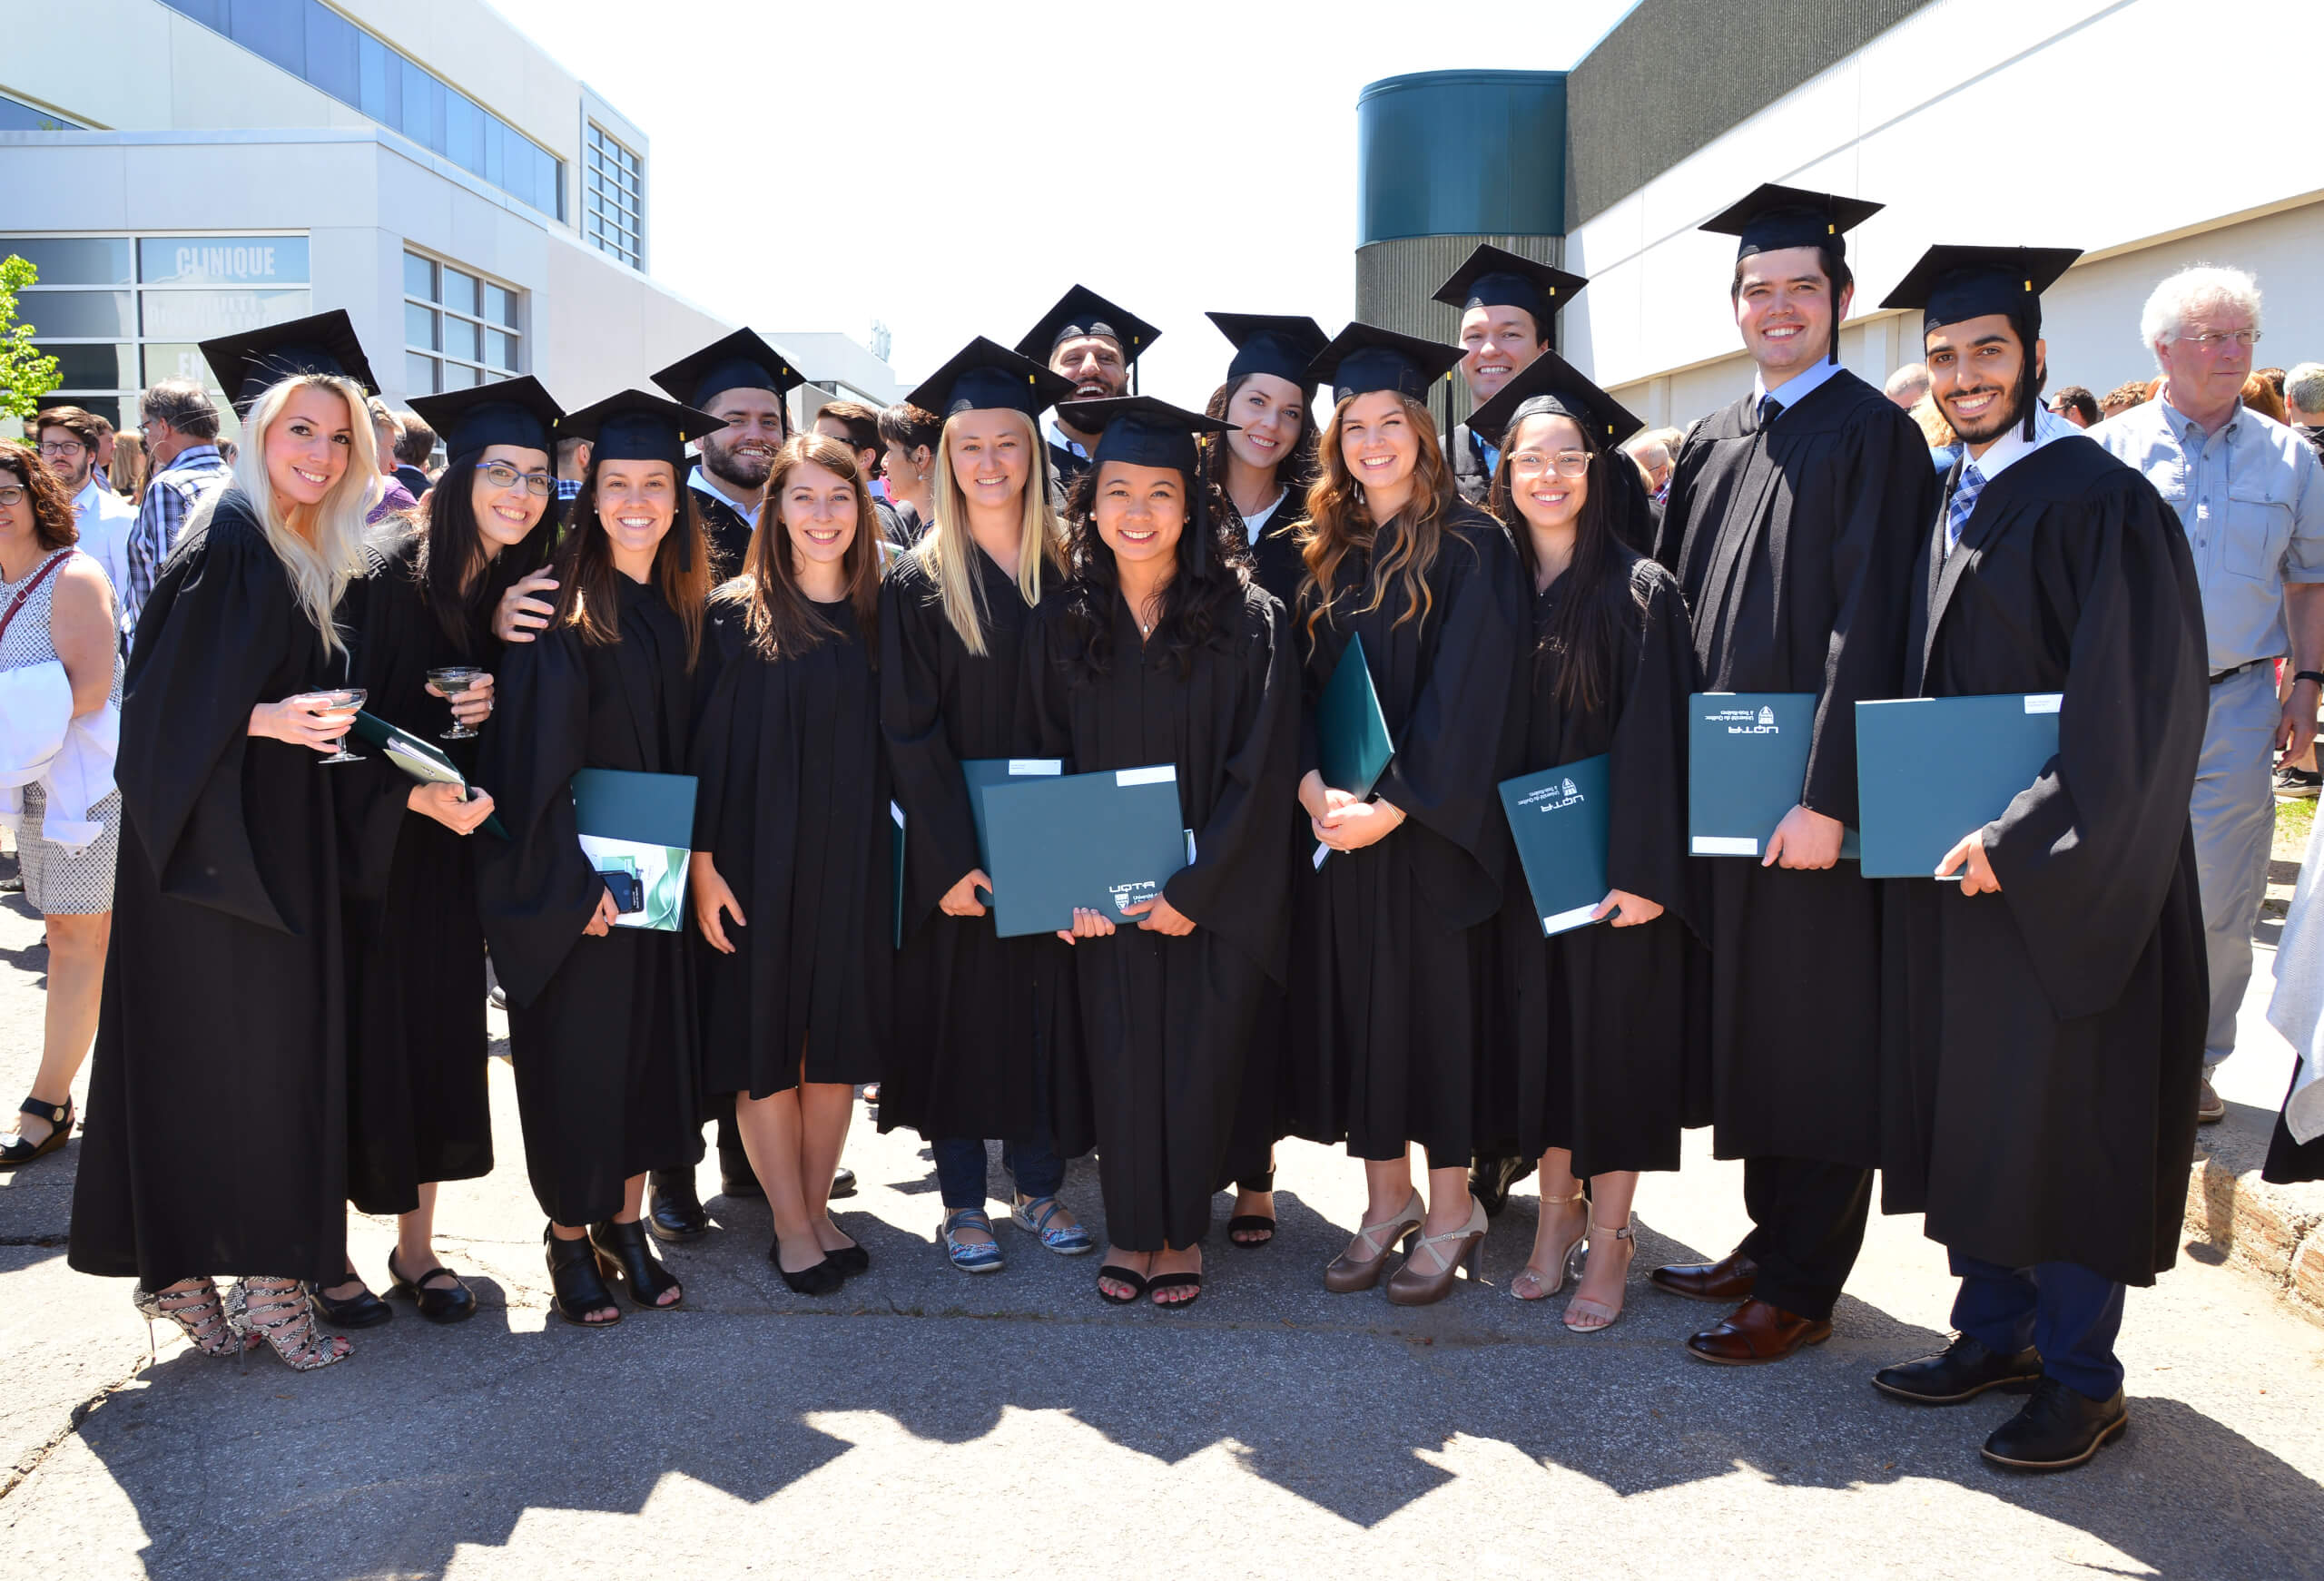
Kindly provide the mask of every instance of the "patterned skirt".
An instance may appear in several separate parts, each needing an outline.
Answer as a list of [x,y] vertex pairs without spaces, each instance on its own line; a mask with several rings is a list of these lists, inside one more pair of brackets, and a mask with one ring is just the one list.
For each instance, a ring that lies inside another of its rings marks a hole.
[[102,823],[104,831],[76,857],[42,837],[45,794],[40,784],[33,781],[23,788],[24,815],[16,839],[25,898],[34,909],[44,915],[94,915],[112,911],[122,815],[122,800],[119,790],[109,793],[91,809],[89,820]]

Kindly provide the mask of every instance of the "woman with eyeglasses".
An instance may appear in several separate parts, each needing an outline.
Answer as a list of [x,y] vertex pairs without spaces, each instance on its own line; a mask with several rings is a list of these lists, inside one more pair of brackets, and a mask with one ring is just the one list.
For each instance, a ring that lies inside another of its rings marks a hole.
[[[487,787],[465,800],[458,786],[416,783],[379,752],[347,771],[340,811],[349,973],[349,1198],[361,1213],[398,1218],[398,1242],[388,1257],[389,1294],[432,1322],[451,1324],[475,1313],[476,1297],[432,1250],[438,1183],[481,1178],[494,1164],[487,1094],[485,949],[475,885],[478,849],[501,838],[478,830],[494,809]],[[416,399],[414,406],[446,439],[452,459],[419,524],[391,516],[373,529],[370,568],[350,603],[350,636],[368,712],[441,750],[464,774],[474,774],[476,729],[491,715],[497,648],[487,628],[499,589],[542,562],[551,534],[540,529],[554,490],[551,435],[560,409],[534,378]],[[345,1282],[317,1291],[317,1301],[340,1328],[369,1327],[393,1315],[350,1265]]]

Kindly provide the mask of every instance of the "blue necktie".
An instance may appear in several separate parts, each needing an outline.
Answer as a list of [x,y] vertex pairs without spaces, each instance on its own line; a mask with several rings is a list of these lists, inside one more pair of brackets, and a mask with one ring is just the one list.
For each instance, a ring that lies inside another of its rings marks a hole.
[[1957,545],[1973,514],[1985,480],[1973,461],[1966,465],[1947,508],[1947,555]]

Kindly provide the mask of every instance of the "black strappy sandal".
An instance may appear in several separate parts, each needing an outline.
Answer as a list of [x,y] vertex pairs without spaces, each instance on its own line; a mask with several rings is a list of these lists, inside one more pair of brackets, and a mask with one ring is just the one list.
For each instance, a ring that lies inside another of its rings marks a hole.
[[62,1105],[54,1105],[28,1096],[20,1106],[19,1114],[43,1119],[51,1124],[50,1134],[38,1144],[28,1143],[20,1135],[0,1148],[0,1167],[15,1167],[28,1164],[64,1147],[71,1135],[74,1114],[70,1099]]
[[[642,1221],[606,1221],[589,1227],[587,1240],[595,1250],[600,1277],[624,1286],[632,1302],[641,1310],[669,1311],[683,1306],[683,1287],[652,1252]],[[665,1303],[658,1299],[665,1291],[680,1290],[679,1299]]]
[[[1227,1227],[1227,1244],[1240,1250],[1256,1250],[1270,1244],[1276,1232],[1276,1220],[1271,1216],[1257,1214],[1238,1214],[1230,1218]],[[1275,1172],[1271,1167],[1263,1177],[1265,1183],[1256,1189],[1269,1195],[1273,1194]],[[1236,1238],[1238,1233],[1263,1232],[1258,1240],[1244,1241]],[[1238,1192],[1246,1188],[1241,1182],[1236,1182]]]
[[[412,1301],[420,1318],[446,1326],[472,1317],[478,1307],[475,1295],[456,1272],[440,1263],[413,1279],[403,1274],[397,1266],[395,1249],[389,1251],[388,1268],[392,1282],[387,1293],[389,1298]],[[451,1278],[451,1286],[430,1285],[428,1281],[440,1276]]]
[[[547,1268],[553,1286],[552,1306],[560,1318],[575,1326],[591,1330],[611,1328],[622,1320],[617,1301],[600,1276],[596,1251],[586,1235],[567,1240],[555,1236],[553,1226],[544,1228]],[[609,1317],[592,1319],[586,1314],[610,1310]]]
[[[1111,1304],[1119,1305],[1132,1304],[1144,1297],[1148,1290],[1148,1282],[1146,1275],[1117,1265],[1104,1264],[1097,1272],[1097,1291],[1102,1299]],[[1129,1295],[1118,1295],[1107,1291],[1103,1281],[1109,1281],[1132,1287]]]

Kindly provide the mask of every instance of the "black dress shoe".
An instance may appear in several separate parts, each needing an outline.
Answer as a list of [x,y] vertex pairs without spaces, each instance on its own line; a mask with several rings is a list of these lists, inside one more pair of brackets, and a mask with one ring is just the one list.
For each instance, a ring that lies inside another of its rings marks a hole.
[[311,1301],[319,1314],[334,1328],[341,1330],[365,1329],[388,1322],[394,1315],[392,1309],[366,1286],[351,1297],[337,1301],[326,1294],[320,1285],[310,1286]]
[[2014,1393],[2027,1393],[2041,1378],[2043,1366],[2038,1351],[2031,1347],[2012,1354],[1997,1353],[1969,1335],[1958,1334],[1944,1352],[1882,1369],[1872,1379],[1875,1387],[1892,1398],[1924,1405],[1947,1405],[1964,1402],[1994,1388]]
[[655,1238],[678,1244],[701,1239],[710,1229],[709,1218],[698,1197],[692,1168],[651,1171],[649,1223]]
[[2103,1444],[2125,1429],[2129,1419],[2122,1392],[2119,1387],[2107,1400],[2092,1399],[2056,1380],[2044,1376],[2035,1386],[2033,1397],[2020,1411],[1989,1436],[1981,1451],[1985,1462],[2015,1472],[2049,1472],[2073,1468],[2088,1462]]
[[767,1254],[770,1263],[774,1266],[786,1286],[795,1293],[810,1297],[823,1297],[837,1293],[844,1282],[844,1274],[831,1254],[804,1269],[794,1272],[782,1267],[780,1258],[780,1242],[771,1242]]
[[829,1195],[832,1199],[852,1197],[858,1193],[858,1178],[855,1171],[849,1167],[842,1165],[836,1169]]
[[1532,1172],[1534,1161],[1513,1157],[1481,1157],[1472,1159],[1470,1173],[1470,1193],[1483,1206],[1489,1218],[1498,1216],[1506,1206],[1512,1187]]
[[[397,1267],[395,1252],[391,1248],[387,1263],[392,1281],[388,1292],[389,1298],[412,1301],[419,1316],[434,1323],[448,1325],[464,1321],[475,1314],[478,1303],[474,1292],[448,1268],[439,1263],[419,1275],[417,1281],[406,1277]],[[428,1282],[446,1277],[453,1281],[448,1285]]]
[[722,1194],[734,1199],[763,1199],[765,1193],[744,1151],[739,1147],[722,1147],[719,1152]]

